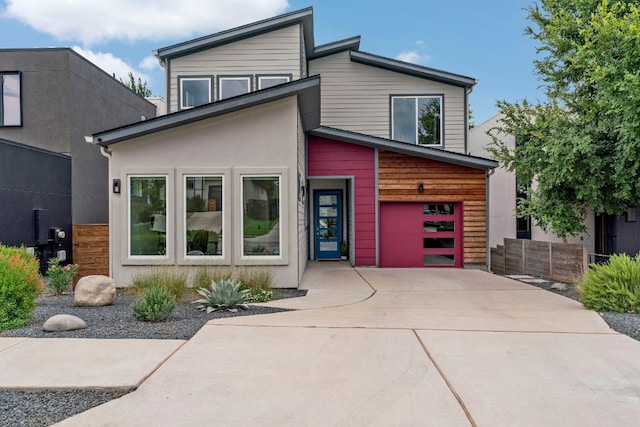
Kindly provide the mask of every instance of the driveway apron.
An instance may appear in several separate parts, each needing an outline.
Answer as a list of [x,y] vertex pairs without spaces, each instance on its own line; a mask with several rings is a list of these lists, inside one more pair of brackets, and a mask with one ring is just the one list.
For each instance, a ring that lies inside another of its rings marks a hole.
[[300,310],[267,315],[230,318],[209,322],[132,393],[61,422],[60,426],[197,426],[202,425],[359,426],[636,426],[640,416],[640,343],[610,330],[597,314],[583,308],[579,303],[525,284],[477,270],[352,268],[344,263],[309,263],[301,286],[310,290],[306,298],[272,302]]

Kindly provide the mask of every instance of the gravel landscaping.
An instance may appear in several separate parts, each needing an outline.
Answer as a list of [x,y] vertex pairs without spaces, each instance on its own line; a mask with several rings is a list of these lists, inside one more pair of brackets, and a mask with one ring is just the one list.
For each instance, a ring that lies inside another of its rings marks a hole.
[[[131,304],[135,301],[135,297],[119,293],[113,305],[104,307],[73,307],[73,295],[69,294],[60,296],[43,295],[38,298],[34,318],[30,324],[22,328],[0,332],[0,337],[63,338],[136,339],[175,339],[188,340],[209,320],[226,317],[274,313],[288,310],[278,308],[254,306],[250,305],[248,310],[241,310],[235,313],[224,311],[218,311],[207,314],[197,309],[197,305],[188,303],[178,304],[169,321],[157,323],[148,323],[135,320],[132,314]],[[35,427],[48,426],[99,405],[122,396],[128,392],[119,390],[50,390],[18,391],[0,390],[0,426],[22,426]],[[42,331],[42,325],[47,319],[56,314],[71,314],[79,317],[87,323],[88,328],[72,331],[50,333]],[[307,291],[295,289],[274,289],[274,299],[304,296]]]
[[[197,309],[196,305],[187,303],[179,304],[169,321],[158,323],[147,323],[138,321],[133,318],[131,305],[136,298],[121,293],[117,295],[115,305],[104,307],[73,307],[73,295],[65,295],[58,297],[47,295],[39,297],[34,319],[28,326],[0,333],[0,337],[69,338],[164,339],[179,339],[188,340],[209,320],[223,317],[264,314],[287,310],[282,309],[251,306],[248,310],[235,313],[220,311],[208,314]],[[110,390],[54,390],[16,391],[0,390],[0,425],[37,427],[50,425],[126,394],[126,391]],[[640,341],[640,314],[598,313],[611,328],[632,338]],[[89,327],[85,329],[65,332],[48,333],[42,332],[42,324],[50,317],[57,314],[70,314],[83,318]],[[553,281],[541,281],[536,277],[536,282],[520,280],[524,282],[572,299],[579,301],[579,295],[571,284],[564,290],[552,289]],[[307,292],[294,289],[280,289],[275,291],[275,299],[303,296]]]

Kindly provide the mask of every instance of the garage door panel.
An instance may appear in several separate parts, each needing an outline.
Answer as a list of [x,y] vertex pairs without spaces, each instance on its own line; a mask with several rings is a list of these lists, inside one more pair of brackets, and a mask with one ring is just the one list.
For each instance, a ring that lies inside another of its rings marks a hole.
[[380,206],[380,266],[388,267],[463,267],[463,236],[462,203],[406,202],[382,202]]

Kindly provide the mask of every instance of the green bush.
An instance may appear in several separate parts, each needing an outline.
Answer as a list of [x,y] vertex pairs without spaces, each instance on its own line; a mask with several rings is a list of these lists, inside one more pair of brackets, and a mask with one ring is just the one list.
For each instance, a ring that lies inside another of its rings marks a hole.
[[212,282],[209,290],[202,288],[196,290],[204,298],[194,301],[193,303],[199,304],[199,308],[209,313],[218,310],[226,310],[234,312],[240,309],[247,309],[247,298],[248,290],[241,288],[242,284],[230,279]]
[[55,295],[60,295],[71,285],[73,277],[77,272],[79,266],[74,264],[69,264],[65,266],[60,266],[58,258],[53,257],[48,262],[47,276],[49,277],[48,289]]
[[131,294],[141,296],[148,289],[159,285],[167,289],[176,301],[186,301],[189,297],[188,278],[189,274],[187,269],[179,267],[159,267],[148,270],[142,271],[135,275],[127,291]]
[[176,306],[176,299],[168,289],[162,285],[154,285],[147,288],[139,299],[132,304],[133,316],[138,320],[148,322],[159,322],[168,320]]
[[585,307],[598,311],[612,311],[622,313],[631,312],[640,314],[640,260],[637,256],[633,259],[626,255],[613,255],[606,264],[598,265],[591,265],[584,278],[578,285],[578,289],[581,295],[581,300]]
[[267,290],[256,288],[248,288],[247,291],[247,302],[257,303],[271,301],[273,298],[273,293],[271,290]]
[[23,248],[7,247],[0,244],[0,330],[15,328],[26,325],[32,317],[36,305],[35,301],[41,290],[41,283],[42,279],[39,273],[39,264],[37,259]]

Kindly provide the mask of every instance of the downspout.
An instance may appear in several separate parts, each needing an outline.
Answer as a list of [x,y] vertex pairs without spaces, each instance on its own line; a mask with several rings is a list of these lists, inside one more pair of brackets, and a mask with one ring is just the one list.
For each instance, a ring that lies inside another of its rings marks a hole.
[[495,173],[495,169],[490,169],[486,174],[486,228],[486,254],[487,270],[491,272],[491,264],[490,241],[490,187],[490,177]]
[[[109,211],[108,216],[109,238],[109,277],[113,277],[113,254],[112,245],[113,239],[112,232],[113,234],[112,226],[113,222],[112,215],[112,200],[111,187],[108,190],[109,197],[108,198],[108,207]],[[100,153],[108,159],[108,186],[112,181],[111,168],[111,164],[112,152],[105,146],[100,146]]]

